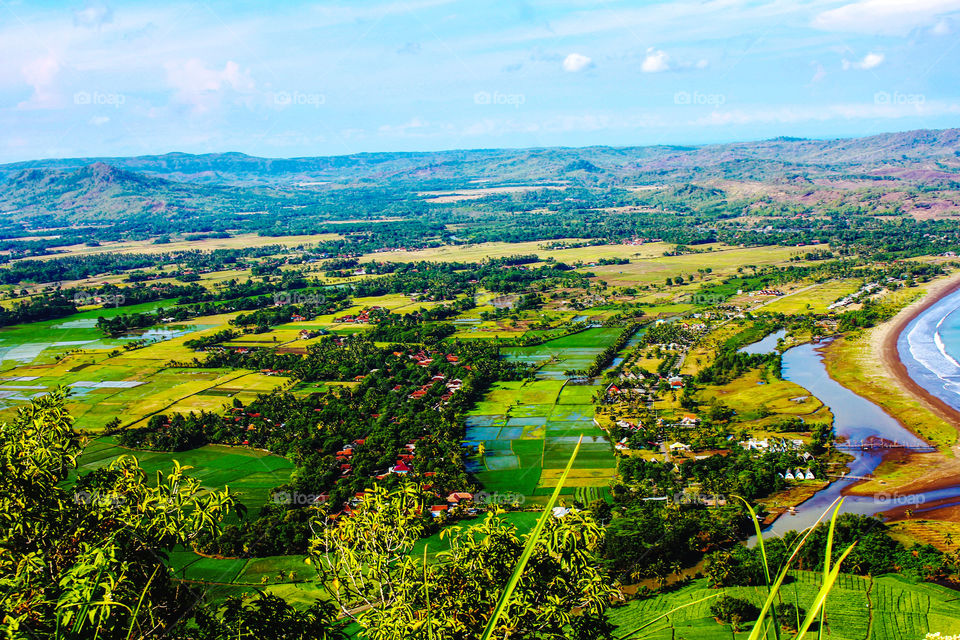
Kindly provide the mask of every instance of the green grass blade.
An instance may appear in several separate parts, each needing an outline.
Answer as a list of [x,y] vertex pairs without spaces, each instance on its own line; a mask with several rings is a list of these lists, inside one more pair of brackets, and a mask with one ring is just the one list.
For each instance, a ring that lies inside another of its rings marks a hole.
[[[796,636],[796,640],[801,640],[806,634],[813,622],[817,617],[818,613],[821,613],[821,621],[823,618],[822,614],[824,604],[829,593],[838,577],[843,560],[848,556],[856,545],[855,541],[846,550],[837,561],[833,568],[827,576],[815,599],[813,608],[808,613],[801,628]],[[821,626],[818,630],[818,634],[822,633],[822,621]]]
[[559,498],[562,487],[574,463],[582,442],[581,436],[556,487],[529,537],[519,560],[494,610],[482,636],[480,640],[491,640],[496,626],[507,607],[508,603],[537,544],[541,534],[551,516],[552,510]]
[[[768,597],[773,595],[771,588],[771,579],[768,560],[765,550],[764,542],[762,532],[758,521],[756,512],[748,502],[740,496],[734,496],[742,502],[746,507],[751,517],[757,537],[758,544],[765,573],[766,586],[768,587]],[[780,628],[775,609],[771,609],[771,616],[776,640],[780,640]]]
[[774,599],[779,592],[783,582],[787,576],[791,563],[821,520],[832,509],[838,512],[843,498],[838,498],[818,519],[807,531],[795,546],[791,555],[785,563],[772,587],[768,596],[765,601],[755,624],[747,640],[758,640],[762,629],[762,623],[770,609],[772,608]]
[[[830,574],[830,566],[832,555],[832,551],[836,521],[839,510],[838,508],[832,516],[826,543],[824,559],[823,582],[825,585]],[[821,609],[820,614],[820,623],[818,627],[818,638],[822,638],[825,609]]]
[[429,640],[434,640],[433,627],[431,612],[429,591],[427,563],[428,544],[425,544],[424,549],[423,563],[424,585],[424,593],[426,609],[426,623]]
[[142,607],[147,593],[161,566],[158,564],[153,573],[141,593],[136,607],[132,614],[130,627],[125,640],[129,640],[133,637],[134,628],[137,624],[137,618]]

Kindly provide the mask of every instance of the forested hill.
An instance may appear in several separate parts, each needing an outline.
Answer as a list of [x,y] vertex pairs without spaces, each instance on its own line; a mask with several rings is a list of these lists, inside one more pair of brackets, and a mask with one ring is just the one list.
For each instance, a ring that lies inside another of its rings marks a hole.
[[235,187],[183,183],[97,161],[77,168],[32,167],[19,171],[0,186],[0,211],[7,224],[23,222],[32,228],[65,224],[92,223],[106,224],[123,220],[195,216],[203,212],[225,207],[235,211],[238,207],[250,206],[250,198]]
[[892,133],[860,138],[821,140],[782,138],[764,141],[696,146],[598,147],[467,150],[424,152],[368,153],[340,156],[275,159],[228,153],[195,155],[182,153],[120,158],[84,158],[40,160],[0,165],[0,180],[7,182],[23,175],[24,170],[75,171],[99,161],[116,168],[175,181],[215,185],[308,185],[323,182],[382,184],[386,181],[449,185],[541,183],[576,184],[639,184],[710,179],[780,179],[802,174],[808,179],[856,177],[892,178],[914,182],[957,181],[960,170],[960,128]]

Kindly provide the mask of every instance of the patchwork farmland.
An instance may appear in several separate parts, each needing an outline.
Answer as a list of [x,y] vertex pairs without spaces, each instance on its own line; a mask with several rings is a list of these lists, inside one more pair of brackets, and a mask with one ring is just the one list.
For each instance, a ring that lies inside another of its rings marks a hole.
[[614,343],[620,331],[616,329],[594,328],[529,347],[515,347],[502,350],[506,358],[538,365],[536,380],[498,383],[466,417],[465,445],[483,452],[471,459],[472,469],[487,492],[513,492],[538,499],[552,492],[580,437],[584,439],[577,458],[561,492],[572,496],[580,487],[606,487],[614,476],[616,467],[612,446],[607,435],[594,421],[593,397],[604,388],[595,384],[578,384],[569,380],[562,372],[587,368],[601,351]]

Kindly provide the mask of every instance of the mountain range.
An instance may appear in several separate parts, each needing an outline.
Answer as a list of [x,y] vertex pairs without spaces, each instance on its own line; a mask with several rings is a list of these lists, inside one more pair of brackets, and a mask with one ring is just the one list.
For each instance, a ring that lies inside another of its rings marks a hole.
[[329,192],[346,187],[379,187],[421,190],[516,185],[628,186],[659,184],[755,182],[788,185],[808,183],[907,187],[960,184],[960,128],[891,133],[859,138],[827,140],[780,138],[765,141],[693,146],[604,147],[460,150],[431,152],[368,153],[340,156],[276,159],[229,153],[195,155],[183,153],[134,157],[46,159],[0,165],[0,210],[8,223],[33,218],[32,225],[132,220],[143,214],[158,218],[217,211],[230,212],[261,211],[272,204],[310,203],[311,193]]
[[827,140],[781,138],[763,141],[691,146],[603,147],[459,150],[428,152],[397,152],[280,159],[256,157],[234,152],[196,155],[183,153],[131,157],[48,159],[0,165],[0,181],[9,182],[29,169],[72,171],[97,163],[169,180],[202,184],[295,186],[326,182],[349,183],[424,182],[514,182],[585,181],[589,183],[683,181],[695,175],[701,177],[763,179],[800,172],[828,175],[858,174],[919,180],[954,179],[960,169],[960,128],[880,134],[868,137]]

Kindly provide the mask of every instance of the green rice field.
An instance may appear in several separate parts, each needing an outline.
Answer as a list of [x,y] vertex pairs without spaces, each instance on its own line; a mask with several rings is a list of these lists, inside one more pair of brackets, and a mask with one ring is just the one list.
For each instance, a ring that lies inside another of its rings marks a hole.
[[159,471],[168,472],[176,459],[181,465],[193,467],[187,472],[190,476],[200,480],[204,489],[221,489],[227,486],[253,511],[268,501],[271,489],[288,481],[294,465],[285,458],[257,450],[246,448],[211,445],[181,452],[134,451],[117,446],[115,438],[107,436],[96,440],[87,445],[78,461],[78,470],[86,472],[105,466],[121,455],[134,455],[149,478]]
[[602,387],[567,382],[563,370],[585,368],[593,362],[597,354],[615,341],[621,330],[616,328],[592,328],[579,333],[552,340],[538,346],[504,349],[506,357],[526,362],[541,363],[552,357],[556,359],[538,368],[538,380],[497,383],[467,416],[465,442],[475,446],[484,445],[483,457],[470,459],[471,469],[487,491],[517,492],[530,497],[543,497],[552,492],[579,439],[583,437],[581,448],[563,492],[569,496],[582,487],[606,488],[616,472],[612,446],[606,434],[594,421],[593,397]]
[[[899,575],[887,574],[871,578],[842,574],[826,600],[824,638],[839,640],[912,640],[923,637],[928,632],[957,633],[956,620],[960,618],[960,605],[955,591],[930,583],[915,583]],[[765,597],[766,587],[736,587],[717,590],[710,588],[704,578],[654,597],[636,600],[610,612],[611,622],[618,626],[618,637],[637,630],[646,623],[683,605],[689,605],[643,630],[642,637],[663,640],[686,638],[701,640],[735,640],[748,637],[751,625],[746,624],[741,632],[735,634],[730,625],[719,624],[710,613],[711,599],[691,605],[700,599],[724,594],[748,600],[760,607]],[[783,600],[793,603],[795,598],[802,608],[808,609],[819,587],[822,574],[804,571],[792,571],[790,581],[782,587]]]

